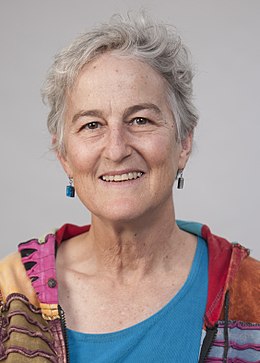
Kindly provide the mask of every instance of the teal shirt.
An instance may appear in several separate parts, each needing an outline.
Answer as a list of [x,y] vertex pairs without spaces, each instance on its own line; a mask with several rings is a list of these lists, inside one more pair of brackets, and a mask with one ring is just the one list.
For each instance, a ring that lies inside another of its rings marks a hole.
[[205,314],[208,286],[208,254],[206,242],[199,236],[196,252],[189,275],[185,283],[176,295],[159,311],[147,319],[133,326],[113,333],[97,334],[86,334],[67,329],[69,346],[69,352],[71,361],[77,363],[118,363],[122,362],[127,363],[167,363],[171,362],[180,363],[194,363],[198,361],[204,313]]

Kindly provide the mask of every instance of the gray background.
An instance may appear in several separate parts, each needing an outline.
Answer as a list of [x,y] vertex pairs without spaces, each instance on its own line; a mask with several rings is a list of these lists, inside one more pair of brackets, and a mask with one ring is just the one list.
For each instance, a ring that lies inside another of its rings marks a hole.
[[108,19],[113,13],[144,8],[154,17],[175,25],[190,48],[197,71],[195,81],[195,101],[200,113],[200,123],[195,136],[196,142],[191,160],[185,174],[185,190],[175,192],[177,218],[200,221],[209,225],[214,232],[234,241],[238,241],[251,249],[253,256],[260,258],[260,247],[258,241],[260,191],[259,187],[259,142],[260,126],[259,121],[260,41],[260,0],[189,0],[132,1],[99,0],[91,1],[75,0],[71,1],[51,0],[0,0],[0,91],[1,129],[0,136],[1,176],[0,180],[1,202],[1,248],[0,253],[1,257],[14,250],[18,242],[40,235],[66,222],[84,224],[89,222],[89,215],[77,199],[71,201],[64,196],[67,180],[53,154],[48,151],[49,137],[45,127],[47,108],[42,105],[39,92],[47,70],[56,52],[81,32],[100,22]]

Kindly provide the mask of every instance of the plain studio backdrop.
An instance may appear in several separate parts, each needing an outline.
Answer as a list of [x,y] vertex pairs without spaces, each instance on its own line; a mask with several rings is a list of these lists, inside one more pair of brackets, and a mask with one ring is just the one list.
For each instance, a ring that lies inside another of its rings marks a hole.
[[176,26],[185,42],[190,48],[196,70],[194,81],[195,103],[200,113],[200,122],[195,134],[195,143],[193,154],[185,171],[185,190],[174,190],[177,219],[200,221],[209,225],[213,232],[250,247],[252,256],[260,258],[259,233],[259,207],[260,197],[259,186],[260,124],[259,120],[260,50],[259,36],[260,32],[260,0],[142,0],[105,0],[86,1],[82,0],[0,0],[0,76],[1,130],[0,134],[1,168],[0,188],[1,194],[1,245],[0,258],[16,249],[17,243],[45,233],[65,223],[85,224],[90,222],[89,214],[77,199],[65,198],[66,177],[55,157],[49,150],[50,139],[46,128],[47,108],[41,102],[40,91],[44,78],[56,52],[69,43],[75,36],[97,24],[108,20],[113,13],[120,12],[125,14],[129,10],[147,9],[148,13],[153,17]]

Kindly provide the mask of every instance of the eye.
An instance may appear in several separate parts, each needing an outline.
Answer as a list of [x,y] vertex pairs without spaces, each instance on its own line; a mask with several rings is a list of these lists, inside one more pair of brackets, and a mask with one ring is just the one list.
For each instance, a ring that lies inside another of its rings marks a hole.
[[137,117],[135,118],[132,120],[131,120],[130,124],[133,125],[143,126],[149,123],[149,120],[147,118],[141,117]]
[[90,122],[84,125],[84,127],[83,125],[81,129],[87,129],[92,130],[100,128],[100,126],[101,126],[99,122],[95,121],[91,122]]

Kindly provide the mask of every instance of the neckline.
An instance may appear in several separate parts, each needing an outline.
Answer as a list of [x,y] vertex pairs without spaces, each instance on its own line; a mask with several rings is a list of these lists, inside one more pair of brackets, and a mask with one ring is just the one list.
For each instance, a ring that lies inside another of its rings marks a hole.
[[189,273],[184,283],[181,287],[179,291],[163,306],[156,312],[147,318],[129,327],[112,332],[102,333],[86,333],[67,328],[68,332],[73,335],[78,339],[84,340],[89,339],[93,340],[117,338],[119,336],[130,334],[135,330],[146,326],[147,325],[153,325],[165,315],[170,309],[172,310],[185,296],[188,292],[196,277],[198,273],[203,251],[203,244],[207,245],[206,244],[205,240],[198,236],[196,249],[191,266]]

